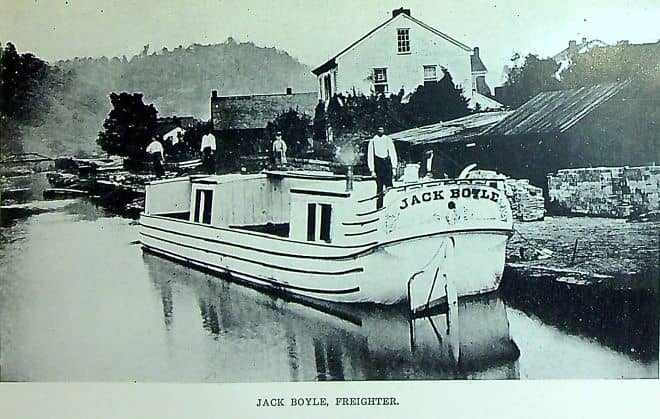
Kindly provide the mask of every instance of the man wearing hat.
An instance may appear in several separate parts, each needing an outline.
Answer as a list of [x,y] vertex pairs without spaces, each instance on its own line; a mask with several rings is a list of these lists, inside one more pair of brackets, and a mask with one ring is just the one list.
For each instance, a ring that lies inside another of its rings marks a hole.
[[285,142],[282,138],[282,134],[281,131],[276,131],[276,138],[274,142],[272,147],[275,164],[277,166],[283,165],[287,163],[286,156],[287,146]]

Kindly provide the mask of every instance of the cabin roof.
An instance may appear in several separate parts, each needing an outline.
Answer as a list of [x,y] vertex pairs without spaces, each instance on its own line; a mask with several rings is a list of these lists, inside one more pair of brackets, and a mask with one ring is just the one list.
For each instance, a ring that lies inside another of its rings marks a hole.
[[191,182],[194,184],[224,184],[234,182],[255,179],[264,178],[267,176],[263,173],[249,174],[231,173],[233,174],[213,175],[196,175],[190,176]]

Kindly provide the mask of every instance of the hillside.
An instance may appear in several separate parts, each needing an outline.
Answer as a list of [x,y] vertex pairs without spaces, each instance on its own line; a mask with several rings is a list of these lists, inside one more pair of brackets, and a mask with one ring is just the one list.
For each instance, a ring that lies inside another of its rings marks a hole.
[[78,58],[52,63],[53,81],[40,89],[40,99],[48,110],[40,113],[40,117],[21,124],[19,134],[25,151],[38,151],[56,154],[87,152],[96,150],[96,137],[110,108],[109,92],[143,92],[145,103],[153,103],[159,112],[159,116],[191,115],[203,120],[209,120],[211,90],[218,90],[220,95],[284,92],[288,86],[297,91],[315,91],[316,83],[309,66],[302,64],[285,52],[272,48],[259,47],[251,43],[237,43],[230,39],[226,43],[211,45],[195,45],[150,53],[147,46],[142,54],[129,58]]

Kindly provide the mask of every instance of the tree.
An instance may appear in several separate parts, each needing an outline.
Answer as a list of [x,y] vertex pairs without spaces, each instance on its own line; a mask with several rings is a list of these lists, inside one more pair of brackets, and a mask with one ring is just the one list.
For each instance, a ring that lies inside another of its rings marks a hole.
[[185,131],[182,142],[184,146],[189,157],[195,156],[199,155],[201,144],[202,138],[203,136],[212,132],[212,124],[211,120],[206,122],[200,122],[196,123],[190,128]]
[[301,155],[307,149],[308,143],[307,139],[311,137],[311,129],[312,121],[306,114],[299,114],[296,110],[291,109],[278,116],[275,120],[268,123],[266,127],[266,131],[269,138],[274,138],[277,131],[281,131],[288,148],[287,155]]
[[525,103],[539,93],[545,91],[560,90],[560,85],[555,75],[561,65],[550,59],[541,59],[536,55],[531,54],[526,57],[523,64],[519,64],[520,56],[516,54],[512,59],[515,64],[508,74],[505,82],[498,95],[497,99],[504,104],[516,108]]
[[3,140],[2,152],[22,152],[23,144],[20,138],[23,127],[32,123],[39,123],[41,116],[50,109],[49,90],[53,87],[55,75],[48,64],[30,53],[19,54],[13,44],[9,42],[4,49],[0,49],[0,136]]
[[462,117],[470,113],[468,106],[468,99],[463,96],[463,90],[455,85],[452,77],[448,70],[442,68],[444,75],[439,81],[427,83],[419,86],[411,96],[406,107],[407,118],[410,125],[415,126],[421,126]]
[[99,132],[97,143],[107,153],[126,157],[130,160],[141,161],[146,158],[146,148],[156,133],[156,127],[157,111],[153,105],[144,105],[142,94],[138,93],[124,93],[111,93],[110,98],[113,108],[108,115],[103,124],[104,130]]
[[561,73],[562,84],[569,88],[588,86],[601,83],[611,83],[631,79],[650,87],[657,88],[660,83],[660,68],[658,64],[658,57],[660,53],[660,41],[652,44],[631,45],[623,42],[613,46],[601,47],[594,48],[582,54],[576,54],[570,67]]

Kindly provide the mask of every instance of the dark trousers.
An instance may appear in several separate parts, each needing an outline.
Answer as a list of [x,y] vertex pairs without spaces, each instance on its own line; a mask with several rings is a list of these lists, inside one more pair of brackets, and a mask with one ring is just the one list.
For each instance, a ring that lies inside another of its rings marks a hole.
[[381,158],[374,156],[374,167],[376,176],[377,196],[376,209],[379,209],[383,207],[384,187],[392,187],[392,167],[391,162],[389,157],[385,158]]
[[203,165],[207,174],[215,174],[216,170],[216,162],[215,155],[212,149],[207,147],[203,150],[202,155]]
[[164,168],[162,162],[162,157],[160,152],[155,152],[157,153],[152,153],[152,160],[155,173],[157,178],[160,178],[164,176]]

